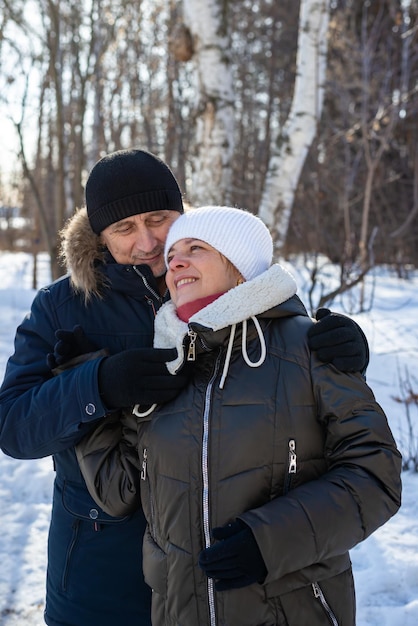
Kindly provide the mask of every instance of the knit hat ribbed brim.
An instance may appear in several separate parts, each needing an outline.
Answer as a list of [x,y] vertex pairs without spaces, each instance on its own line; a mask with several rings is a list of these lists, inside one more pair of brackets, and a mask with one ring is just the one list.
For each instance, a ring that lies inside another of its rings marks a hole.
[[208,206],[187,211],[171,225],[165,245],[165,259],[167,265],[167,256],[170,249],[177,241],[187,238],[198,239],[206,242],[226,257],[240,272],[246,280],[250,280],[267,270],[272,263],[273,249],[273,242],[269,231],[261,219],[244,210],[230,207]]
[[113,223],[133,215],[154,211],[165,210],[173,210],[183,213],[183,206],[181,194],[177,181],[168,166],[156,156],[146,151],[134,149],[132,150],[121,150],[107,155],[98,161],[91,170],[85,188],[86,207],[91,227],[96,234],[100,234],[104,229]]

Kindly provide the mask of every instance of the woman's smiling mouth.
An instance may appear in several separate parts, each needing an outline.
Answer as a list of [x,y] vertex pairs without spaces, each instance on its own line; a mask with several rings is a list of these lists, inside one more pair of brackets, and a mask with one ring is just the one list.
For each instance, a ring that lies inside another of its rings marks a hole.
[[176,282],[176,288],[178,288],[186,284],[190,284],[195,282],[198,279],[194,278],[190,277],[191,278],[183,278]]

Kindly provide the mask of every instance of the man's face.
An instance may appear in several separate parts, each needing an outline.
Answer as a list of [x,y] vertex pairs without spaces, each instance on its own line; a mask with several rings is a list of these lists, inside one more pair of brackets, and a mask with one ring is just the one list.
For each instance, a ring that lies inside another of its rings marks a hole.
[[166,270],[164,258],[164,245],[171,224],[180,216],[179,212],[172,210],[159,210],[130,216],[112,224],[102,231],[101,236],[102,243],[106,246],[117,263],[134,265],[147,264],[151,269],[154,276],[158,278],[164,274]]

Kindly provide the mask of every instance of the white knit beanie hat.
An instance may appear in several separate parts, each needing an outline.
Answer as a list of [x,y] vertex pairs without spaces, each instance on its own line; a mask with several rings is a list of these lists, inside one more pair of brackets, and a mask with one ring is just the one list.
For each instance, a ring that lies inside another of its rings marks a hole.
[[222,206],[207,206],[190,210],[181,215],[172,225],[167,236],[165,247],[165,260],[167,265],[167,256],[170,249],[177,241],[186,238],[199,239],[209,244],[227,258],[240,272],[245,280],[250,280],[267,270],[272,263],[273,249],[273,244],[270,232],[262,220],[245,210]]

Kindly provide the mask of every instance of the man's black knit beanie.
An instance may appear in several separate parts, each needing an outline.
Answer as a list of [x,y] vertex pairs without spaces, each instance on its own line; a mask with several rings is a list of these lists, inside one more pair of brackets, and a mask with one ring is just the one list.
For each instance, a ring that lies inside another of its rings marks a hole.
[[106,155],[94,165],[90,173],[86,184],[85,193],[87,212],[92,230],[98,235],[111,224],[132,215],[161,210],[173,210],[183,213],[183,206],[181,194],[177,181],[168,166],[160,159],[151,153],[137,149],[122,150]]

